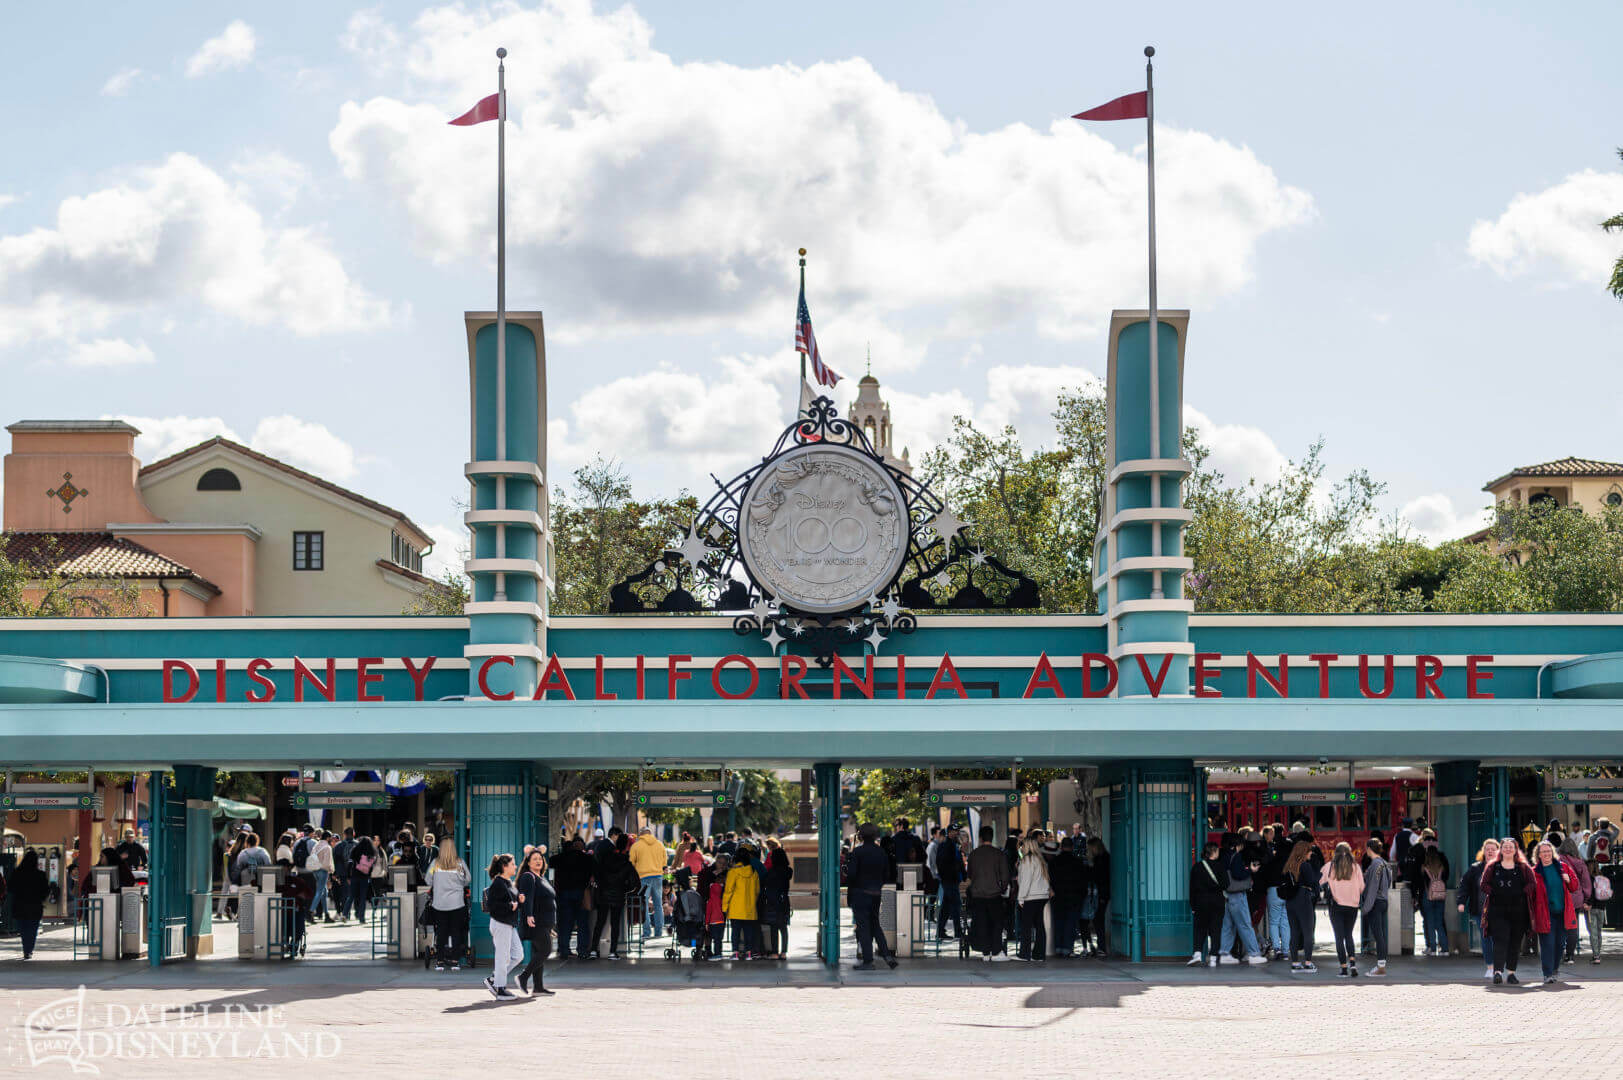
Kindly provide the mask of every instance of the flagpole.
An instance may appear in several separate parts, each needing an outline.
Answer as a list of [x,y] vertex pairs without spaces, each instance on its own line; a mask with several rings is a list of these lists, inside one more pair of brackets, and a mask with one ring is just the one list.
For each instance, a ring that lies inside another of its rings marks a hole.
[[[805,398],[807,353],[801,351],[799,355],[800,367],[800,384],[796,390],[796,396],[797,402]],[[805,271],[807,250],[803,247],[798,249],[799,257],[800,289],[800,297],[804,298]],[[804,415],[806,410],[797,406],[797,419]]]
[[[506,112],[505,89],[505,48],[498,48],[498,176],[497,245],[497,460],[506,460],[508,455],[505,435],[506,405],[506,322],[505,299],[505,128]],[[505,573],[496,573],[494,600],[505,600]],[[497,524],[497,558],[505,558],[505,527]],[[505,508],[505,478],[497,477],[498,496],[497,506]]]
[[[1158,343],[1159,335],[1156,257],[1153,65],[1154,46],[1146,46],[1146,95],[1148,206],[1148,307],[1150,336],[1149,341],[1149,402],[1151,437],[1151,458],[1164,457],[1161,443],[1159,387]],[[1161,573],[1158,569],[1153,575],[1151,597],[1157,600],[1164,597]],[[1152,475],[1151,507],[1160,507],[1160,475]],[[1152,529],[1152,556],[1159,557],[1161,553],[1161,528],[1156,524]]]

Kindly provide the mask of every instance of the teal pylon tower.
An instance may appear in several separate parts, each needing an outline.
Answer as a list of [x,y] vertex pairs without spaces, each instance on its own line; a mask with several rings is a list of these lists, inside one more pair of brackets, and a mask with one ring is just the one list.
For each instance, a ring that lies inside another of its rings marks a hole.
[[[471,582],[471,598],[464,608],[470,620],[469,642],[464,651],[469,663],[469,696],[531,697],[546,659],[549,589],[553,580],[546,477],[546,367],[541,312],[507,312],[505,317],[506,347],[498,350],[496,313],[471,311],[465,314],[469,359],[471,454],[464,471],[470,486],[470,508],[463,517],[469,530],[470,553],[464,567]],[[488,663],[491,656],[512,658]]]
[[1107,618],[1109,654],[1120,669],[1116,696],[1147,696],[1155,684],[1157,696],[1183,696],[1189,693],[1189,662],[1194,650],[1189,637],[1189,618],[1194,603],[1185,594],[1184,575],[1193,567],[1183,550],[1183,534],[1192,514],[1182,503],[1183,480],[1193,469],[1181,452],[1184,348],[1189,314],[1187,310],[1159,311],[1155,372],[1151,368],[1149,312],[1142,310],[1112,311],[1108,343],[1107,390],[1107,480],[1094,553],[1094,587],[1099,609]]

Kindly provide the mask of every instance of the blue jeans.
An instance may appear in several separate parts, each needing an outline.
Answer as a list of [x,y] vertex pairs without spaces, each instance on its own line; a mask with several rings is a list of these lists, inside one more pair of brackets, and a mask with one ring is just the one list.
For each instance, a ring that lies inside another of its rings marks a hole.
[[321,868],[313,872],[315,881],[315,893],[311,905],[311,912],[313,917],[324,917],[328,915],[327,907],[329,871]]
[[645,901],[646,910],[644,915],[643,926],[646,935],[652,926],[652,936],[662,936],[664,932],[663,897],[663,874],[645,876],[641,878],[641,888]]
[[953,921],[955,935],[961,938],[963,934],[963,925],[961,905],[961,896],[958,885],[955,881],[949,885],[943,885],[943,898],[938,909],[938,939],[944,938],[947,921],[950,916]]
[[1224,918],[1221,935],[1221,952],[1226,956],[1232,948],[1237,933],[1247,956],[1259,955],[1261,951],[1252,927],[1247,892],[1229,892],[1226,897]]
[[352,902],[356,920],[364,922],[366,918],[366,906],[370,891],[370,878],[364,875],[351,875],[349,893],[345,902]]
[[584,889],[560,890],[557,895],[558,915],[557,935],[560,959],[571,956],[571,937],[577,938],[573,951],[583,957],[589,954],[589,913],[580,909],[584,894]]
[[1266,913],[1265,924],[1271,946],[1276,953],[1286,953],[1289,946],[1289,925],[1285,901],[1278,896],[1277,887],[1268,887],[1266,894]]
[[1493,938],[1484,928],[1481,935],[1482,945],[1482,956],[1485,963],[1491,966],[1493,963]]
[[1565,941],[1565,930],[1560,926],[1561,912],[1552,913],[1552,931],[1538,934],[1539,947],[1542,973],[1547,978],[1553,976],[1557,973]]
[[1444,900],[1432,900],[1423,897],[1420,901],[1420,912],[1423,920],[1425,949],[1429,952],[1434,950],[1447,955],[1449,950]]

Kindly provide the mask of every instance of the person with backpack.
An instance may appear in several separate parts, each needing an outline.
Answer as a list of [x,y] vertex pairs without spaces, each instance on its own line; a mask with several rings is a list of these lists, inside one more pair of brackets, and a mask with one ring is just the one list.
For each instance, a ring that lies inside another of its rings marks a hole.
[[1611,848],[1616,842],[1618,834],[1617,829],[1604,817],[1599,817],[1594,824],[1594,828],[1584,846],[1584,854],[1586,859],[1603,864],[1611,862]]
[[1415,861],[1416,870],[1413,878],[1419,898],[1419,908],[1423,922],[1425,949],[1422,955],[1427,958],[1448,956],[1450,952],[1446,923],[1445,904],[1449,883],[1449,869],[1446,857],[1437,845],[1435,838],[1428,829]]
[[216,905],[215,918],[226,919],[233,913],[237,902],[234,895],[239,889],[241,878],[237,858],[246,845],[247,833],[244,826],[238,829],[232,843],[223,855],[223,874],[224,886]]
[[352,851],[355,845],[354,830],[351,826],[343,829],[343,838],[333,845],[333,871],[329,879],[329,889],[334,895],[340,923],[347,921],[351,915],[352,903],[350,883]]
[[726,915],[723,901],[726,875],[732,864],[732,856],[720,852],[699,876],[698,890],[705,904],[706,948],[706,960],[717,961],[722,959]]
[[360,922],[366,922],[366,909],[371,887],[371,876],[376,864],[382,860],[370,837],[363,835],[355,841],[351,851],[348,899],[352,902],[356,920]]
[[1482,845],[1473,864],[1461,876],[1457,889],[1457,912],[1470,915],[1471,920],[1479,925],[1482,941],[1482,955],[1486,965],[1485,978],[1491,978],[1494,972],[1493,963],[1494,946],[1490,930],[1484,915],[1482,892],[1482,875],[1498,860],[1500,842],[1489,837]]
[[1202,855],[1190,868],[1189,899],[1192,910],[1196,945],[1188,966],[1206,965],[1214,968],[1219,965],[1221,935],[1226,905],[1227,872],[1220,857],[1220,846],[1215,842],[1208,842],[1203,846]]
[[[1277,887],[1286,904],[1291,933],[1289,958],[1292,972],[1316,972],[1317,968],[1312,961],[1316,924],[1316,902],[1319,885],[1319,872],[1310,855],[1317,846],[1303,834],[1298,834],[1286,863],[1282,869],[1280,883]],[[1224,932],[1227,937],[1228,922],[1225,914]]]
[[513,969],[523,964],[523,946],[518,934],[519,896],[513,882],[518,868],[513,856],[507,852],[494,855],[488,869],[490,881],[484,893],[484,906],[490,918],[490,930],[493,948],[493,973],[483,981],[487,989],[497,1000],[513,1000],[517,997],[506,986]]
[[1611,879],[1601,873],[1601,864],[1592,857],[1585,864],[1590,876],[1591,891],[1585,913],[1591,953],[1591,965],[1601,964],[1602,934],[1606,905],[1613,899],[1613,889]]
[[1376,967],[1368,973],[1374,977],[1384,977],[1387,973],[1389,938],[1387,919],[1390,890],[1393,880],[1390,864],[1383,858],[1384,846],[1379,839],[1371,839],[1366,845],[1365,855],[1369,865],[1361,867],[1364,883],[1359,907],[1362,924],[1368,930],[1375,949]]

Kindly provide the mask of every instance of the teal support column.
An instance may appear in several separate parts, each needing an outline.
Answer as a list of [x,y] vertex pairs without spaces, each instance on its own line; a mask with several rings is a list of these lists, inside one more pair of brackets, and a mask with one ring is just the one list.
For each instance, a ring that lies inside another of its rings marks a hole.
[[215,768],[193,765],[175,765],[173,773],[176,789],[185,802],[185,873],[184,888],[187,905],[186,955],[191,958],[212,953],[212,905],[210,894],[213,888],[214,865],[213,808],[216,773]]
[[[1452,868],[1452,886],[1471,862],[1477,847],[1472,841],[1472,800],[1478,786],[1479,762],[1474,759],[1433,763],[1434,791],[1431,827],[1436,831],[1439,846]],[[1444,911],[1453,915],[1447,922],[1453,929],[1451,947],[1466,951],[1478,940],[1473,933],[1468,915],[1459,914],[1452,900]]]
[[1183,531],[1193,513],[1182,504],[1182,481],[1193,469],[1181,452],[1184,342],[1188,323],[1188,311],[1158,312],[1156,370],[1150,364],[1150,328],[1147,311],[1112,312],[1107,358],[1106,459],[1108,469],[1101,526],[1095,544],[1092,573],[1099,609],[1106,617],[1109,653],[1119,667],[1118,696],[1183,696],[1189,693],[1189,665],[1193,650],[1187,625],[1194,601],[1185,595],[1184,574],[1193,567],[1183,550]]
[[469,505],[463,519],[470,532],[470,557],[464,565],[472,587],[465,611],[469,617],[469,696],[530,698],[538,686],[547,655],[546,635],[553,562],[548,520],[549,508],[546,469],[546,368],[542,320],[540,312],[508,312],[504,349],[498,350],[496,317],[488,312],[465,313],[469,355],[471,442],[465,473],[470,485]]
[[505,852],[519,858],[524,844],[535,841],[535,799],[532,767],[528,762],[470,762],[465,771],[465,784],[468,807],[469,864],[474,898],[470,915],[469,948],[480,958],[490,957],[489,916],[481,910],[479,898],[488,882],[488,865],[494,855]]
[[841,833],[840,802],[840,765],[836,763],[817,763],[813,768],[816,792],[819,801],[816,812],[818,844],[819,892],[819,922],[818,955],[829,967],[838,966],[840,955],[841,890],[839,868]]
[[1176,759],[1123,762],[1101,772],[1101,781],[1111,787],[1107,847],[1110,857],[1111,896],[1108,917],[1110,951],[1138,962],[1151,958],[1187,956],[1192,938],[1192,918],[1188,904],[1188,872],[1195,854],[1197,799],[1203,783],[1190,760]]
[[149,964],[154,967],[186,955],[189,899],[187,892],[187,813],[185,792],[173,784],[169,773],[155,772],[148,775],[151,818],[151,840],[148,863],[147,949]]
[[1478,768],[1475,783],[1470,793],[1469,810],[1469,847],[1472,854],[1489,838],[1499,839],[1511,834],[1510,805],[1508,766]]

